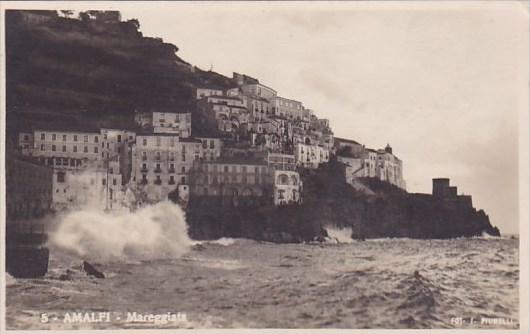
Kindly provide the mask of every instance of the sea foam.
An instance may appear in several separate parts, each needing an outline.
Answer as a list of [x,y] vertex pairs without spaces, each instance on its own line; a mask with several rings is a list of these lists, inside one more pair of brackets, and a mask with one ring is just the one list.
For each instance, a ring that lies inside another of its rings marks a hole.
[[63,250],[88,260],[107,261],[122,259],[131,260],[143,260],[180,257],[190,249],[191,241],[188,235],[184,213],[179,206],[168,201],[159,203],[141,208],[134,212],[128,212],[124,211],[107,213],[93,208],[87,208],[68,213],[61,218],[56,229],[52,232],[50,243],[52,247],[57,247]]

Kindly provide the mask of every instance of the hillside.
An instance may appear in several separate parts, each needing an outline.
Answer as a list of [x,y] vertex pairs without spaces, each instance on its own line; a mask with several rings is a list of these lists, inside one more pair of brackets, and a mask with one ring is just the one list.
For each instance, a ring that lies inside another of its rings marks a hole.
[[70,128],[88,128],[108,126],[133,127],[132,116],[135,110],[154,109],[182,112],[195,110],[194,90],[196,86],[213,86],[225,88],[233,85],[231,79],[213,72],[204,71],[192,66],[177,56],[178,46],[163,42],[160,38],[144,37],[139,30],[140,26],[137,20],[122,21],[118,12],[94,12],[80,13],[80,19],[61,17],[54,11],[21,11],[7,10],[6,15],[6,68],[8,133],[16,132],[20,125],[40,127],[60,127],[66,125]]

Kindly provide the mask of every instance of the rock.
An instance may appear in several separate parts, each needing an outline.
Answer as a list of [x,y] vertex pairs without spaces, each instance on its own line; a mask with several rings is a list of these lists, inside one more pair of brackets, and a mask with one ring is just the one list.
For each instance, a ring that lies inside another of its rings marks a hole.
[[97,278],[105,278],[105,275],[101,272],[99,271],[93,266],[89,263],[85,261],[83,261],[83,269],[86,273],[87,275],[96,277]]
[[68,274],[62,274],[59,276],[59,280],[63,281],[67,281],[68,279],[68,281],[72,279],[70,275]]

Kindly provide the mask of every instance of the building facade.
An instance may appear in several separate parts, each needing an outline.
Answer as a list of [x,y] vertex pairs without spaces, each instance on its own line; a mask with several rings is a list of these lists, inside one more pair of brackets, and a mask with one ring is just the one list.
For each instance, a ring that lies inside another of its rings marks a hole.
[[306,168],[318,168],[319,164],[325,163],[329,161],[329,151],[322,147],[315,145],[311,145],[299,143],[295,145],[295,156],[297,165]]
[[50,167],[44,166],[29,158],[25,157],[15,157],[11,156],[6,162],[6,211],[7,224],[11,224],[15,221],[22,219],[40,218],[52,208],[53,200],[52,195],[53,183],[53,171]]
[[194,161],[201,158],[202,141],[198,139],[188,138],[181,138],[175,135],[163,134],[137,134],[136,139],[136,143],[133,148],[132,179],[135,188],[146,194],[145,198],[150,202],[154,202],[164,200],[168,198],[168,194],[176,190],[179,185],[188,183],[188,175]]

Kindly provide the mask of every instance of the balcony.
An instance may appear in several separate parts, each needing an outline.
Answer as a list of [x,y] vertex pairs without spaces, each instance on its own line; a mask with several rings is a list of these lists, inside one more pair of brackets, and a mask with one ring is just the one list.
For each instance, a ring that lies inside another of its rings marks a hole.
[[177,182],[174,181],[176,180],[170,179],[168,183],[169,185],[173,185]]
[[159,168],[157,168],[153,171],[156,173],[162,173],[162,170]]
[[168,173],[173,174],[177,171],[173,168],[170,168],[168,171]]
[[156,185],[161,185],[162,183],[162,181],[160,180],[155,180],[154,183]]
[[148,169],[146,168],[141,167],[143,168],[139,171],[142,173],[148,173]]

